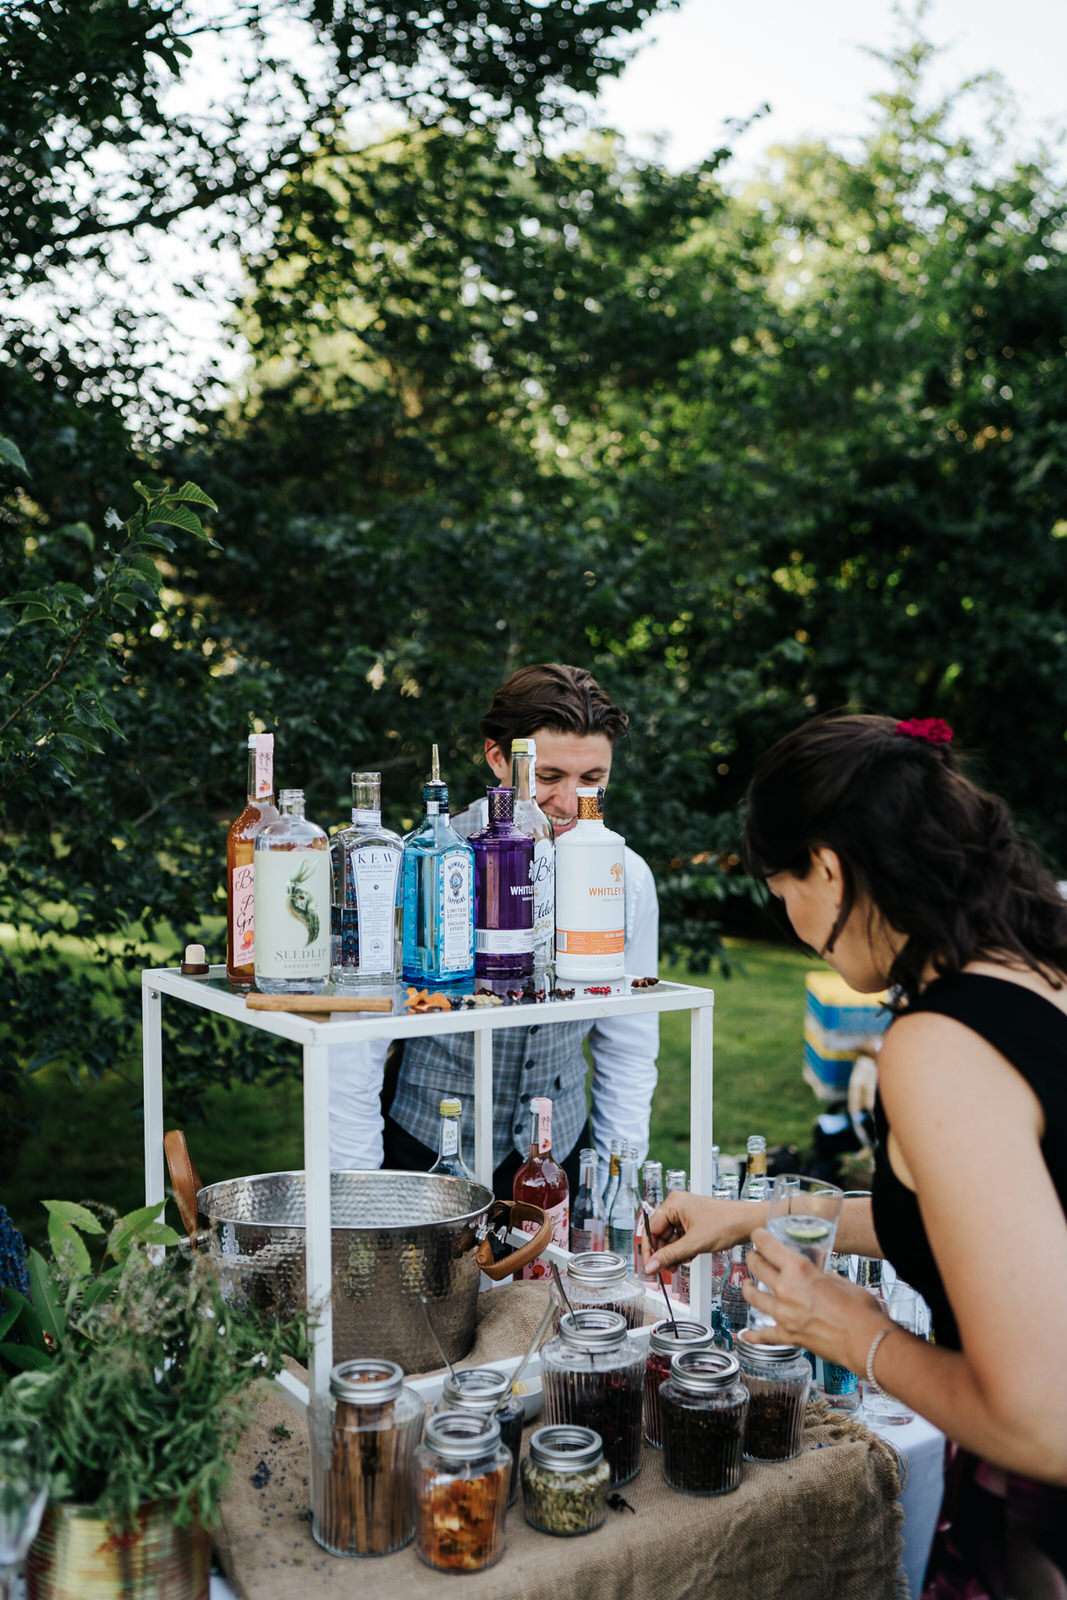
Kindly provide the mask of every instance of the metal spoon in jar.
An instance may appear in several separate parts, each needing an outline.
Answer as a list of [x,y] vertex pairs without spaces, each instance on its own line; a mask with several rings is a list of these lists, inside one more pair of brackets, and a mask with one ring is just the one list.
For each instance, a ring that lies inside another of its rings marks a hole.
[[455,1372],[435,1330],[430,1313],[429,1302],[425,1295],[419,1295],[420,1301],[423,1307],[428,1327],[434,1342],[451,1377],[455,1379]]

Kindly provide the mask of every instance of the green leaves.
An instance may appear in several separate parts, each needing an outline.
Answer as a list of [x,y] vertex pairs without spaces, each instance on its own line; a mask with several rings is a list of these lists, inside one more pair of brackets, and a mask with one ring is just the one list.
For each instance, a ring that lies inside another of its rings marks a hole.
[[21,453],[14,441],[0,434],[0,461],[11,467],[18,473],[28,478],[28,469]]

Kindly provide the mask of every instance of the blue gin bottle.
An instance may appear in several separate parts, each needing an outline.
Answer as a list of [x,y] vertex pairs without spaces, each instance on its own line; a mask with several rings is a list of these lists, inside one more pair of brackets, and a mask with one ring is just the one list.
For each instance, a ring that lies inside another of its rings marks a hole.
[[432,746],[432,773],[422,790],[425,812],[422,822],[405,838],[402,867],[403,935],[402,973],[405,981],[437,987],[474,980],[474,849],[450,825],[448,788],[440,779],[438,746]]

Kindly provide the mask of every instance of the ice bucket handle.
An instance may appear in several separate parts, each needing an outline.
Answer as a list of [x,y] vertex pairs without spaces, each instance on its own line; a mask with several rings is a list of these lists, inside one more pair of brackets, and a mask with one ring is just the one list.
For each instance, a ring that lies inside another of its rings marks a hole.
[[552,1239],[551,1223],[542,1208],[526,1202],[496,1200],[491,1207],[488,1222],[491,1232],[506,1221],[508,1228],[516,1228],[520,1222],[537,1223],[537,1230],[524,1245],[498,1259],[494,1258],[490,1237],[484,1238],[477,1248],[476,1257],[480,1268],[491,1280],[498,1281],[510,1277],[542,1253]]
[[196,1197],[203,1185],[190,1155],[184,1133],[177,1128],[164,1133],[164,1150],[176,1202],[183,1225],[186,1230],[191,1248],[196,1248],[198,1219]]

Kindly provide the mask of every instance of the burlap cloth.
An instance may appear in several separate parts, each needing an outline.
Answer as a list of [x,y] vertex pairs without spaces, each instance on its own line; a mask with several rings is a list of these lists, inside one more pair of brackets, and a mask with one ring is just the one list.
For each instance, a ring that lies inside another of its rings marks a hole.
[[[731,1600],[759,1594],[761,1600],[895,1600],[907,1591],[899,1578],[901,1461],[891,1446],[851,1419],[814,1404],[808,1408],[804,1452],[788,1464],[748,1464],[739,1490],[718,1498],[681,1495],[663,1484],[661,1452],[644,1446],[642,1470],[621,1492],[633,1510],[610,1511],[602,1528],[579,1538],[559,1539],[534,1531],[523,1518],[521,1493],[507,1516],[505,1554],[495,1567],[463,1577],[483,1600],[571,1600],[585,1583],[589,1600]],[[386,1558],[348,1559],[329,1556],[311,1536],[308,1446],[305,1426],[273,1389],[268,1391],[240,1449],[214,1541],[218,1560],[240,1600],[303,1600],[357,1594],[370,1600],[439,1600],[457,1580],[422,1564],[412,1545]],[[541,1284],[510,1284],[479,1296],[480,1321],[474,1347],[462,1366],[522,1353],[546,1306]]]

